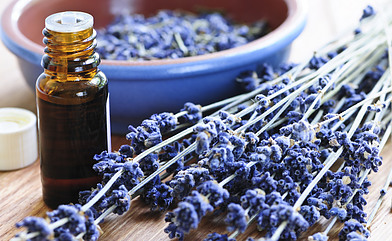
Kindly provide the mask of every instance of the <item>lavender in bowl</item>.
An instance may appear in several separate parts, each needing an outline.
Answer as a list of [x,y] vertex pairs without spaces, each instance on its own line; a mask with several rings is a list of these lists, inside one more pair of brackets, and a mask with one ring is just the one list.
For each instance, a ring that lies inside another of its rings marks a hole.
[[216,10],[224,13],[231,19],[237,22],[248,24],[264,19],[269,24],[271,31],[262,37],[240,46],[216,52],[194,56],[168,59],[153,59],[146,61],[116,60],[103,59],[100,67],[107,76],[109,81],[112,132],[117,133],[126,133],[129,124],[137,124],[154,113],[165,111],[177,112],[188,101],[203,105],[240,93],[240,89],[234,78],[244,71],[254,70],[266,63],[276,66],[287,59],[292,41],[299,35],[305,24],[305,13],[302,1],[298,0],[262,0],[258,1],[246,0],[218,0],[214,1],[200,0],[184,1],[180,0],[132,1],[120,1],[112,0],[94,1],[62,0],[46,1],[42,0],[30,1],[15,0],[5,10],[1,19],[1,36],[4,43],[17,57],[25,78],[30,87],[35,89],[35,82],[37,77],[42,71],[40,64],[44,46],[42,42],[42,31],[45,18],[53,13],[68,10],[86,11],[94,16],[96,29],[104,28],[120,14],[141,14],[147,16],[151,16],[163,9],[188,11],[195,13],[200,9]]
[[141,61],[163,59],[174,59],[208,54],[233,48],[238,47],[257,39],[268,33],[268,22],[261,20],[249,25],[243,24],[236,24],[219,12],[204,12],[197,14],[180,11],[164,10],[160,10],[157,14],[150,17],[146,17],[139,14],[123,14],[116,17],[114,21],[103,29],[98,29],[98,36],[97,34],[98,45],[97,49],[102,59]]

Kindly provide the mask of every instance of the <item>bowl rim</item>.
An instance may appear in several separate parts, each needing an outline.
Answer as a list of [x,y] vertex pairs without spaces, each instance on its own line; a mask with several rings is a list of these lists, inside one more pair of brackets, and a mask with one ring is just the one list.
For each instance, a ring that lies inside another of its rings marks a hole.
[[[113,67],[118,66],[141,66],[151,66],[170,65],[191,63],[216,59],[240,55],[245,55],[252,52],[267,48],[281,41],[285,37],[283,36],[291,35],[295,32],[299,34],[304,27],[307,15],[307,7],[304,0],[284,0],[288,10],[287,18],[276,28],[267,34],[260,38],[238,47],[212,53],[196,56],[186,57],[175,59],[164,59],[144,61],[114,60],[101,59],[101,65],[109,66]],[[41,59],[44,47],[32,41],[22,34],[18,26],[18,20],[21,15],[24,8],[28,5],[35,2],[31,0],[13,0],[5,9],[1,18],[1,24],[2,34],[2,38],[6,37],[11,41],[19,48],[32,53],[32,54],[36,56],[32,57]],[[7,21],[11,24],[4,25]]]

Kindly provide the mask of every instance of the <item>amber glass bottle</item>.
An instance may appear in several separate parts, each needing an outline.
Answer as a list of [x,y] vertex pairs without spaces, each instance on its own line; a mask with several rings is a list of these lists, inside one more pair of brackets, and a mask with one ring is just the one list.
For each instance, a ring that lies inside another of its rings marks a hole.
[[108,85],[106,77],[98,68],[100,61],[99,55],[95,53],[96,41],[96,33],[93,27],[93,17],[87,13],[77,12],[62,12],[50,16],[45,20],[44,41],[46,45],[45,54],[42,59],[42,64],[44,71],[38,78],[36,85],[40,146],[41,176],[44,202],[51,208],[55,208],[60,204],[77,203],[79,191],[89,189],[99,183],[99,178],[92,168],[94,155],[110,148],[108,121]]

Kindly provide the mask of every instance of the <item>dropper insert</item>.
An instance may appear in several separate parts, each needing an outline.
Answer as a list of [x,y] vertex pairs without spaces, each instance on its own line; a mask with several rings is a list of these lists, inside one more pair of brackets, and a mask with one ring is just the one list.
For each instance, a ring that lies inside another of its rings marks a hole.
[[74,11],[67,11],[65,12],[61,12],[53,14],[49,16],[45,19],[45,25],[46,29],[57,32],[68,33],[73,32],[77,32],[85,30],[93,27],[94,21],[92,15],[84,12]]

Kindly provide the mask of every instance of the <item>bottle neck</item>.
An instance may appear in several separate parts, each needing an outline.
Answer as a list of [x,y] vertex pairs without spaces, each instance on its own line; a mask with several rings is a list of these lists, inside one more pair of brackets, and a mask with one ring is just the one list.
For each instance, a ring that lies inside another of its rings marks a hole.
[[43,41],[46,46],[44,50],[45,54],[42,59],[42,66],[47,74],[52,75],[57,75],[60,80],[68,80],[76,79],[74,77],[82,75],[91,76],[97,73],[97,68],[100,63],[100,58],[98,54],[95,50],[97,44],[96,39],[96,31],[92,28],[77,32],[55,32],[44,28],[43,33],[44,37]]

